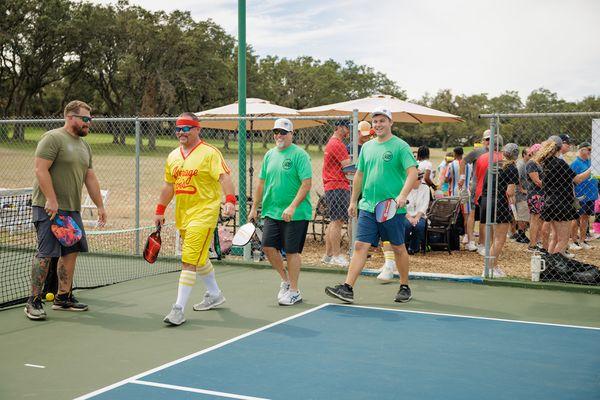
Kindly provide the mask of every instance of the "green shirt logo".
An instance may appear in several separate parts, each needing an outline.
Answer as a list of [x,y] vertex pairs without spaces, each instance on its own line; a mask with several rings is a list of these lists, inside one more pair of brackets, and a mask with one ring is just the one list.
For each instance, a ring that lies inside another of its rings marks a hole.
[[392,161],[393,155],[391,151],[387,151],[383,154],[382,159],[386,162]]
[[292,167],[292,163],[291,159],[285,159],[282,165],[283,169],[288,170]]

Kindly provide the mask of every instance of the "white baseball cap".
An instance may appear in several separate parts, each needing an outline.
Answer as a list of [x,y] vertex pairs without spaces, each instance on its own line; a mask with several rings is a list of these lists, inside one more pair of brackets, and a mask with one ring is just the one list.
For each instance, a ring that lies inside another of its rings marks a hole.
[[288,119],[284,118],[280,118],[275,121],[273,129],[274,130],[280,129],[288,132],[292,132],[293,130],[293,126],[292,122]]
[[388,108],[384,107],[376,107],[372,112],[372,118],[376,116],[377,115],[384,115],[390,119],[391,120],[393,120],[392,113]]

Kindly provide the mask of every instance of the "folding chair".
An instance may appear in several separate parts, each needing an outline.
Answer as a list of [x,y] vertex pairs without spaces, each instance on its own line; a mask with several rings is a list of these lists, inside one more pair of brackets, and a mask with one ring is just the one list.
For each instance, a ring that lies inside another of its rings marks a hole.
[[[426,246],[435,247],[446,247],[450,255],[451,253],[451,234],[457,221],[460,210],[460,206],[461,202],[459,197],[442,197],[434,200],[430,206],[427,215],[427,224],[425,238]],[[434,243],[430,242],[431,234],[437,234],[443,240]]]

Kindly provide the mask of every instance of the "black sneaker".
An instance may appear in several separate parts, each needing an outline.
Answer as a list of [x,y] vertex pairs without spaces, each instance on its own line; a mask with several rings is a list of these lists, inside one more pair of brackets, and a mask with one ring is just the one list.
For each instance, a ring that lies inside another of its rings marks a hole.
[[36,296],[34,297],[30,297],[27,302],[24,311],[27,317],[32,320],[42,320],[46,319],[46,313],[43,307],[41,297]]
[[325,293],[330,296],[341,300],[347,303],[353,303],[353,288],[349,285],[344,283],[333,287],[325,287]]
[[527,237],[525,233],[521,233],[517,235],[516,242],[519,243],[525,244],[529,244],[530,242],[529,238]]
[[406,302],[410,301],[412,297],[411,290],[408,285],[406,285],[402,284],[395,298],[395,302]]
[[79,302],[72,293],[59,294],[55,297],[54,302],[52,308],[54,310],[77,311],[88,311],[88,305]]

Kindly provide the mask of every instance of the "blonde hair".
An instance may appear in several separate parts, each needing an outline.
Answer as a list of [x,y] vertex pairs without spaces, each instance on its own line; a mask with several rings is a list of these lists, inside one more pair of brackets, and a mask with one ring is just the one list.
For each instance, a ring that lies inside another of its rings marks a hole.
[[560,150],[560,146],[558,146],[553,140],[549,140],[542,143],[540,149],[534,154],[533,159],[535,162],[541,165],[543,163],[548,159],[556,154]]
[[80,111],[80,108],[83,108],[90,112],[91,112],[92,108],[89,105],[82,101],[76,100],[70,102],[65,106],[64,110],[64,114],[65,118],[69,113],[73,112],[77,115]]

